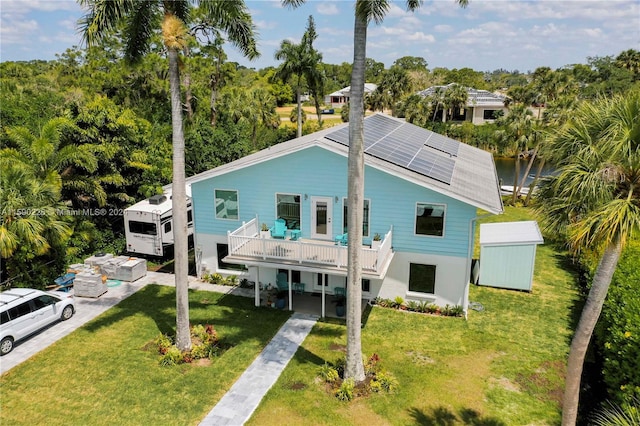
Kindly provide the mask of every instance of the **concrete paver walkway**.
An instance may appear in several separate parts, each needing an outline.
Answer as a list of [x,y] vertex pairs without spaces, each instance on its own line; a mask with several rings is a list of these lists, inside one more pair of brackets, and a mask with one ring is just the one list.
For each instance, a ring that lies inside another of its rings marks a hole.
[[273,385],[308,334],[318,319],[316,316],[294,313],[278,332],[257,358],[247,369],[200,424],[202,426],[213,426],[226,425],[239,426],[245,423],[253,413],[266,393]]

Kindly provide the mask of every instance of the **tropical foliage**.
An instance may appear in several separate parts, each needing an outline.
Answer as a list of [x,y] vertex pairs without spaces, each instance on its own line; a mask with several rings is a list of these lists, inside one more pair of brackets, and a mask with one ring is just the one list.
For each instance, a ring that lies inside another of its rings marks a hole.
[[572,250],[579,252],[589,247],[602,253],[570,348],[563,411],[563,424],[571,425],[576,423],[581,376],[584,359],[593,331],[597,322],[622,250],[631,236],[640,230],[640,192],[638,188],[640,181],[640,90],[636,90],[624,96],[617,96],[611,99],[603,98],[584,104],[575,111],[573,119],[568,122],[546,144],[545,155],[549,161],[558,166],[558,174],[551,177],[542,185],[538,208],[547,228],[565,236]]

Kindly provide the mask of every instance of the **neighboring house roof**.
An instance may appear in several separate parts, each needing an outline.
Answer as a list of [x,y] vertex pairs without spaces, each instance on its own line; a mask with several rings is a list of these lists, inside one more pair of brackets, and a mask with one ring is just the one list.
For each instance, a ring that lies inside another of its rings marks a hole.
[[[504,106],[506,96],[484,90],[482,90],[466,87],[468,94],[467,106]],[[453,83],[443,86],[433,86],[417,93],[424,97],[433,95],[437,90],[444,91],[457,83]]]
[[[348,86],[344,88],[334,92],[326,96],[338,97],[336,96],[349,96],[350,92],[350,86]],[[373,83],[365,83],[364,88],[364,93],[367,94],[373,92],[377,87],[377,85]]]
[[[503,207],[499,189],[499,182],[492,154],[408,123],[404,120],[378,113],[364,118],[365,140],[365,164],[429,189],[495,214],[502,213]],[[275,145],[271,147],[187,179],[187,183],[194,183],[306,149],[313,146],[318,146],[348,158],[348,136],[345,144],[344,135],[348,133],[348,123],[346,123]]]

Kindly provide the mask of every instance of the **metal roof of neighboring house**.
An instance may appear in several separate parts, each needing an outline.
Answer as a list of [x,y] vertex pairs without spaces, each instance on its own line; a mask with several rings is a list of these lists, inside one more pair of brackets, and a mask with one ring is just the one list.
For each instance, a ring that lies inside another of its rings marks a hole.
[[480,245],[512,245],[541,244],[544,242],[541,232],[536,221],[520,221],[518,222],[512,222],[490,223],[480,225]]
[[[484,90],[482,90],[466,87],[468,94],[467,106],[504,106],[506,96]],[[438,91],[445,91],[457,83],[451,83],[451,84],[440,86],[433,86],[417,93],[424,97],[433,95]]]
[[[504,211],[499,189],[499,182],[493,158],[490,153],[408,123],[404,120],[378,113],[364,118],[365,138],[380,137],[381,133],[370,129],[379,128],[381,123],[386,125],[394,123],[381,139],[385,139],[386,146],[392,146],[392,141],[396,139],[399,149],[406,141],[407,130],[410,138],[419,137],[425,144],[419,143],[420,156],[426,155],[436,163],[451,164],[450,177],[439,179],[440,175],[430,176],[430,169],[417,171],[398,161],[393,156],[382,153],[365,153],[365,164],[429,189],[498,215]],[[346,123],[275,145],[237,160],[191,177],[186,180],[190,184],[234,171],[275,158],[317,146],[348,158],[348,145],[336,140],[335,134],[349,128]],[[423,139],[425,135],[428,140],[446,140],[444,146],[455,146],[457,150],[454,154],[448,150],[442,150]],[[374,146],[371,140],[366,140],[365,145]],[[406,137],[399,138],[400,134]]]
[[[346,86],[348,87],[343,88],[328,95],[326,96],[346,96],[350,94],[350,86]],[[377,85],[373,83],[365,83],[364,88],[364,93],[367,94],[373,92],[377,87]]]

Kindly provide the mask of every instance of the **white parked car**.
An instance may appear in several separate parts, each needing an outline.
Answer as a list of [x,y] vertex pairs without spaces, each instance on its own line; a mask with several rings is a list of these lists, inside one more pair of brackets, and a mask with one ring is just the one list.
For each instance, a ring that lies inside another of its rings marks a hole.
[[4,355],[12,351],[15,342],[24,338],[59,320],[66,320],[72,317],[75,311],[73,295],[67,293],[59,292],[47,292],[35,289],[21,288],[14,288],[0,293],[0,355]]

